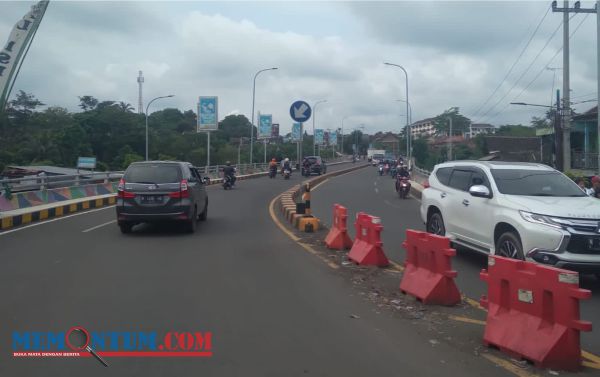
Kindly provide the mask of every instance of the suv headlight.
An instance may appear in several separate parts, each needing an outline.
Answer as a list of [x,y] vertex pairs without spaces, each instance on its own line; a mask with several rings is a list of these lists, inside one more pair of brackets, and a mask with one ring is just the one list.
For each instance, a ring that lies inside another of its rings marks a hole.
[[540,224],[560,229],[562,229],[562,225],[557,222],[553,221],[551,217],[544,215],[537,214],[524,211],[518,211],[523,219],[529,222],[534,223]]

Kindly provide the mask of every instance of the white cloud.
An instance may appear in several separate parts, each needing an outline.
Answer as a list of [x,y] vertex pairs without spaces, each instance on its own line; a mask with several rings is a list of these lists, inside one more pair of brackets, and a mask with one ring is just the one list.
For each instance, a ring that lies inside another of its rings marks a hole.
[[[198,95],[219,95],[221,116],[239,113],[251,116],[253,75],[261,68],[276,67],[280,69],[260,74],[256,87],[256,112],[272,113],[283,134],[289,131],[292,121],[288,114],[290,103],[301,98],[311,103],[325,98],[329,102],[319,105],[316,114],[318,128],[339,128],[343,116],[352,115],[346,122],[346,129],[365,123],[368,131],[397,130],[405,124],[404,105],[394,100],[404,97],[404,74],[398,69],[382,65],[385,60],[401,64],[408,70],[413,120],[433,116],[452,106],[459,106],[468,117],[481,105],[504,76],[545,7],[533,2],[522,3],[477,5],[471,2],[379,3],[340,4],[335,23],[344,21],[338,34],[331,25],[291,22],[288,30],[281,26],[280,17],[289,17],[283,6],[261,5],[261,14],[248,12],[247,17],[233,17],[226,13],[204,12],[197,3],[97,2],[54,2],[48,11],[14,88],[34,93],[45,103],[77,110],[77,96],[92,95],[102,100],[117,100],[137,104],[137,70],[145,71],[144,99],[173,93],[177,97],[152,104],[153,109],[174,105],[183,110],[195,109]],[[594,20],[591,16],[572,40],[572,92],[583,94],[595,91],[595,45]],[[518,85],[490,114],[501,113],[493,122],[527,122],[537,109],[505,107],[543,67],[561,44],[559,35]],[[507,91],[536,54],[560,19],[556,14],[549,14],[538,35],[509,79],[490,102],[490,107]],[[550,99],[552,72],[547,71],[521,96],[520,100],[546,104]],[[0,3],[0,38],[8,33],[13,24],[28,10],[29,3]],[[347,33],[347,25],[356,25],[351,34]],[[560,67],[560,54],[552,64]],[[315,13],[320,3],[310,3]],[[328,30],[322,36],[314,30]],[[327,22],[327,17],[321,17],[318,22]],[[336,8],[322,6],[328,12]],[[573,19],[573,30],[579,18]],[[230,3],[224,10],[233,8]]]

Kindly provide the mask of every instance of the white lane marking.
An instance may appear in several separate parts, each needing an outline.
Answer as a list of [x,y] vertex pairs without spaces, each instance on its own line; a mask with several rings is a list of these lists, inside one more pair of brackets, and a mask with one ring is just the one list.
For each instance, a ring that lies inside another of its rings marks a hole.
[[378,193],[379,193],[379,189],[377,188],[375,188],[375,192]]
[[374,185],[377,186],[377,181],[376,182],[375,180]]
[[111,220],[111,221],[98,225],[82,231],[84,233],[89,232],[102,227],[116,222],[118,220]]
[[63,216],[48,220],[44,220],[39,222],[13,229],[0,232],[0,236],[19,231],[32,227],[47,224],[52,222],[61,220],[72,217],[91,213],[111,208],[115,207],[115,205],[105,207],[91,210],[74,214]]

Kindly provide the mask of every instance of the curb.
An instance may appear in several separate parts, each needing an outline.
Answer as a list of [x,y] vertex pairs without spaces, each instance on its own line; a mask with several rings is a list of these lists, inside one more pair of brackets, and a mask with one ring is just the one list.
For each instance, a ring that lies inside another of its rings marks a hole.
[[0,230],[4,230],[38,221],[54,218],[73,213],[85,210],[104,207],[116,204],[116,195],[108,197],[84,200],[75,203],[67,204],[45,209],[36,210],[32,212],[2,218],[0,222]]
[[296,200],[302,195],[302,187],[308,182],[312,187],[330,178],[344,174],[370,166],[371,165],[359,165],[351,168],[325,174],[308,180],[299,185],[297,185],[280,194],[277,203],[283,216],[294,228],[297,228],[299,221],[305,215],[300,215],[296,213]]

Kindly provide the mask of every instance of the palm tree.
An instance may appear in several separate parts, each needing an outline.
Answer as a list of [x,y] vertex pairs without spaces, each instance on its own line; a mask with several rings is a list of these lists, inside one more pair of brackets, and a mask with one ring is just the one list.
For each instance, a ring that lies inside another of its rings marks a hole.
[[121,110],[125,112],[132,112],[134,109],[132,105],[128,103],[120,101],[117,105],[117,107]]

